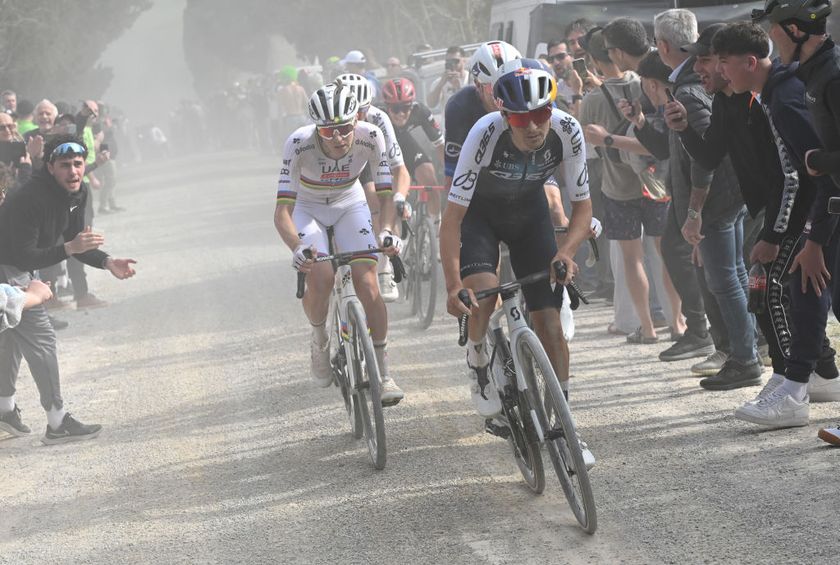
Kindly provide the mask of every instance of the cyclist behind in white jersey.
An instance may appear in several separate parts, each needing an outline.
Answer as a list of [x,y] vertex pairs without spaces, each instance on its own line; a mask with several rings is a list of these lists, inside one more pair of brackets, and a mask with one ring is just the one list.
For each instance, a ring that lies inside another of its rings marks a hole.
[[[580,244],[589,237],[592,215],[584,141],[580,125],[572,116],[551,106],[557,91],[555,80],[537,61],[524,59],[506,63],[498,72],[493,92],[501,111],[486,115],[472,128],[460,153],[441,227],[441,254],[448,295],[447,310],[453,315],[471,314],[468,331],[467,356],[473,401],[482,417],[491,418],[501,412],[500,399],[487,375],[490,360],[485,339],[489,318],[496,305],[491,299],[476,304],[473,291],[498,286],[499,243],[504,241],[509,247],[511,265],[517,278],[549,269],[555,261],[566,263],[569,279],[579,271],[573,258]],[[522,287],[532,324],[560,380],[561,387],[568,395],[568,373],[563,371],[562,332],[558,299],[548,281]],[[565,187],[573,208],[568,234],[558,248],[544,183],[554,174],[565,180]],[[457,293],[464,288],[468,290],[473,302],[471,311],[461,303]],[[594,464],[594,459],[587,449],[585,455],[588,465]]]
[[[280,236],[293,253],[293,267],[306,274],[306,291],[303,298],[303,308],[312,326],[311,365],[312,376],[319,385],[327,388],[332,383],[327,322],[330,298],[334,283],[334,270],[329,262],[315,263],[305,255],[305,249],[322,256],[329,253],[327,228],[332,227],[337,251],[352,251],[377,248],[384,236],[390,234],[395,213],[391,193],[391,178],[386,157],[383,135],[375,126],[357,120],[358,103],[352,91],[338,80],[317,90],[310,99],[308,109],[314,124],[297,129],[286,142],[278,185],[274,223]],[[354,288],[367,316],[382,381],[382,404],[392,405],[400,401],[404,394],[389,375],[386,352],[387,312],[376,281],[376,254],[352,260],[351,265]],[[365,165],[374,171],[375,189],[362,187],[358,178]],[[388,251],[389,256],[398,253],[401,246],[400,238],[394,237],[394,244]],[[382,228],[378,243],[375,229]]]
[[[373,91],[368,80],[360,74],[345,73],[336,78],[351,89],[358,100],[359,108],[357,115],[359,120],[366,121],[376,126],[383,133],[387,157],[392,177],[393,190],[387,194],[383,194],[381,198],[393,199],[394,202],[404,202],[409,192],[410,182],[410,175],[404,161],[402,150],[398,142],[392,122],[386,112],[372,105]],[[393,302],[398,299],[399,293],[397,285],[393,278],[393,270],[388,260],[380,256],[378,269],[380,289],[385,302]],[[403,218],[408,219],[411,212],[411,208],[406,205]]]

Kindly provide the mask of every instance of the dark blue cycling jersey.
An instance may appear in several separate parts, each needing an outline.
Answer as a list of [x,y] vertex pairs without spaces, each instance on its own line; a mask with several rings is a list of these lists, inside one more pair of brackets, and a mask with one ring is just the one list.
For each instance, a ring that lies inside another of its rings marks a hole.
[[487,114],[481,99],[475,86],[466,86],[450,98],[445,109],[445,176],[453,177],[463,145],[471,129],[480,118]]

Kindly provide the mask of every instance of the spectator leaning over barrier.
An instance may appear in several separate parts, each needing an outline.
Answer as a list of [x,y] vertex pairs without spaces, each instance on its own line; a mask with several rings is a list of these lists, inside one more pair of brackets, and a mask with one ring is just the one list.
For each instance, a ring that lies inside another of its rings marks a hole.
[[[34,270],[53,265],[73,255],[91,266],[110,271],[118,280],[134,276],[133,259],[117,259],[98,249],[104,244],[104,237],[84,225],[84,209],[89,190],[83,182],[87,150],[79,138],[71,136],[56,136],[47,142],[45,149],[45,164],[22,189],[16,192],[0,209],[0,282],[24,288],[29,286]],[[65,410],[60,385],[55,334],[42,305],[24,311],[18,326],[0,333],[0,417],[15,435],[26,435],[31,431],[21,420],[15,401],[16,383],[21,357],[26,359],[39,391],[42,405],[47,414],[48,423],[42,443],[50,444],[95,438],[101,430],[101,425],[83,425]],[[58,243],[63,235],[64,243]]]

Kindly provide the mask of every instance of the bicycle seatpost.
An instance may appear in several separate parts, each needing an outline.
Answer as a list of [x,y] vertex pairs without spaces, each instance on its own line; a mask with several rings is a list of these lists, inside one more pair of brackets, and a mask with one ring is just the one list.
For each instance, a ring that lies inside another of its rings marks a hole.
[[[467,342],[468,325],[467,324],[469,315],[463,314],[458,318],[459,330],[459,337],[458,342],[459,346],[465,346]],[[471,302],[469,293],[466,289],[462,289],[458,295],[459,300],[468,308],[471,306]]]
[[[304,294],[305,288],[305,273],[298,271],[297,276],[297,288],[296,295],[297,299],[302,299]],[[303,252],[304,256],[308,259],[312,259],[312,254],[311,249],[304,249]]]

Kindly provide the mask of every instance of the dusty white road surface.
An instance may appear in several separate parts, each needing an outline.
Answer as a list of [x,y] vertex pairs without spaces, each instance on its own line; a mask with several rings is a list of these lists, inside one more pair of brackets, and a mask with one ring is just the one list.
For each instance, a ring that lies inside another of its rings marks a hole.
[[83,421],[103,423],[102,436],[91,442],[51,447],[39,445],[45,422],[28,369],[22,368],[18,396],[24,419],[35,429],[29,438],[0,440],[0,563],[403,563],[837,563],[840,545],[836,531],[840,498],[836,482],[840,451],[826,447],[815,437],[818,426],[840,418],[840,403],[813,406],[811,427],[766,433],[732,418],[732,410],[758,389],[721,393],[702,392],[686,361],[667,365],[654,360],[663,346],[630,346],[604,332],[610,313],[603,304],[580,310],[573,354],[572,407],[581,431],[599,460],[592,477],[599,513],[599,530],[592,538],[580,532],[557,483],[549,480],[544,496],[534,496],[524,487],[504,442],[485,434],[470,405],[454,320],[441,312],[428,332],[416,331],[400,305],[392,310],[391,363],[408,399],[387,411],[388,464],[384,472],[373,471],[362,443],[352,439],[337,391],[314,388],[308,375],[309,331],[295,294],[289,255],[272,227],[276,162],[243,155],[221,155],[124,170],[118,193],[128,212],[97,218],[111,253],[138,259],[138,276],[124,283],[96,271],[89,274],[92,290],[112,304],[91,312],[59,311],[72,326],[59,334],[63,388],[69,409]]

